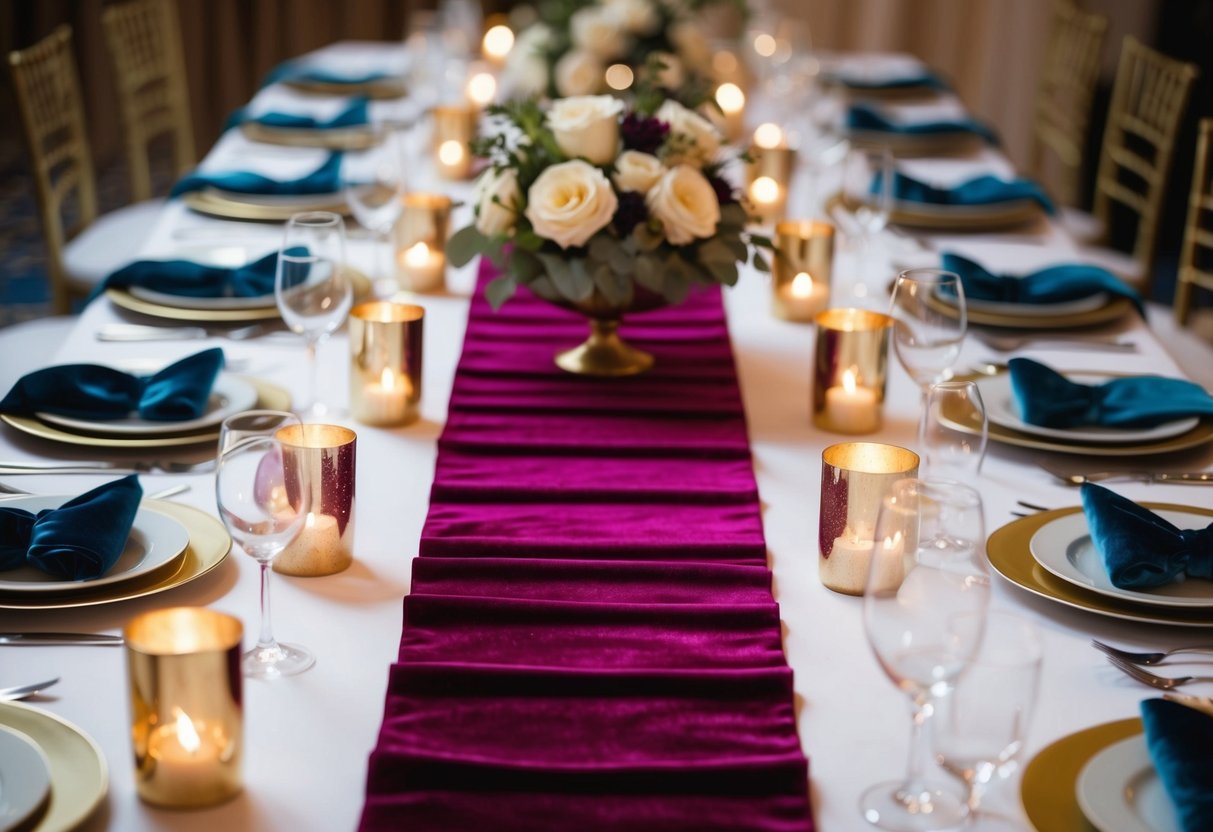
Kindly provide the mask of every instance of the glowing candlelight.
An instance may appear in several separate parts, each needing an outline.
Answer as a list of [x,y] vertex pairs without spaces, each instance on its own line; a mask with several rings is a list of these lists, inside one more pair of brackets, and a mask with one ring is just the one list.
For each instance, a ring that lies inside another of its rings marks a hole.
[[466,91],[467,98],[472,105],[478,108],[484,108],[492,102],[496,94],[497,84],[495,77],[489,72],[479,72],[472,75],[467,84]]
[[482,41],[482,52],[486,58],[496,64],[503,63],[513,47],[515,39],[513,31],[507,25],[499,24],[491,27],[485,32]]
[[759,125],[755,130],[754,135],[754,144],[759,147],[765,149],[772,149],[780,147],[784,144],[784,135],[782,129],[776,124],[767,122]]
[[716,101],[720,108],[723,119],[723,130],[728,137],[735,138],[740,135],[743,125],[746,96],[739,86],[731,82],[725,82],[718,87],[715,94]]
[[875,390],[860,385],[857,367],[852,366],[844,371],[841,377],[841,385],[829,388],[826,392],[825,403],[826,417],[835,425],[835,429],[851,433],[866,433],[874,431],[880,427],[880,410]]
[[780,194],[780,186],[774,179],[768,176],[760,176],[752,183],[750,189],[751,197],[760,208],[771,206],[778,201]]

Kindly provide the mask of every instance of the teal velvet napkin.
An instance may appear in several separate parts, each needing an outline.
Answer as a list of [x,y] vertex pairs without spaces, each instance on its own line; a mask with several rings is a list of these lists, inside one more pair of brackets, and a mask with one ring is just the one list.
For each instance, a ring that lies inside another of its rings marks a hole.
[[348,106],[329,119],[320,119],[312,116],[272,111],[256,116],[249,116],[246,108],[237,109],[229,117],[225,125],[225,129],[250,121],[269,127],[300,129],[329,129],[364,126],[369,124],[369,104],[365,97],[352,98]]
[[211,348],[182,359],[150,376],[138,376],[109,367],[92,364],[61,365],[38,370],[19,379],[0,403],[0,412],[23,415],[47,412],[74,418],[101,421],[123,418],[135,411],[145,420],[170,422],[198,418],[204,413],[216,378],[224,363],[224,354],[221,348]]
[[1148,375],[1118,378],[1096,385],[1085,385],[1071,381],[1044,364],[1025,358],[1012,358],[1009,363],[1011,384],[1021,417],[1026,423],[1051,428],[1068,428],[1095,425],[1127,428],[1152,426],[1190,416],[1213,416],[1213,397],[1199,385],[1188,380]]
[[1213,829],[1213,717],[1185,705],[1162,699],[1146,699],[1140,705],[1148,751],[1165,789],[1177,811],[1180,828],[1186,832],[1207,832]]
[[[1038,184],[1026,178],[1004,180],[992,175],[982,175],[950,188],[942,188],[929,185],[897,171],[894,176],[893,194],[896,199],[904,201],[940,205],[969,206],[987,205],[1023,199],[1033,199],[1049,214],[1056,212],[1053,203]],[[881,189],[883,173],[879,171],[875,174],[871,189],[871,193],[878,193]]]
[[1168,583],[1185,574],[1195,577],[1213,579],[1213,523],[1202,529],[1183,530],[1147,509],[1108,489],[1093,483],[1084,483],[1081,487],[1081,498],[1094,546],[1101,557],[1113,585],[1125,589],[1154,587]]
[[1102,268],[1087,264],[1067,264],[1054,266],[1021,276],[993,274],[977,263],[957,254],[944,252],[942,256],[942,268],[960,275],[966,297],[986,300],[1028,304],[1054,303],[1083,298],[1102,292],[1129,298],[1143,318],[1145,314],[1141,296],[1119,278]]
[[112,567],[124,550],[143,492],[136,475],[132,475],[96,488],[65,503],[57,509],[46,509],[35,514],[19,508],[0,507],[0,571],[29,565],[65,580],[87,580],[102,576]]
[[853,129],[885,132],[908,135],[929,135],[962,132],[978,134],[990,145],[1000,144],[997,135],[988,125],[972,118],[945,119],[917,122],[905,122],[890,120],[876,107],[861,103],[850,107],[847,117],[847,125]]
[[[210,298],[238,297],[243,298],[261,297],[273,294],[278,253],[274,252],[246,265],[234,268],[201,264],[183,260],[161,261],[136,261],[110,274],[90,295],[90,301],[108,288],[128,288],[135,286],[182,297]],[[303,256],[307,254],[308,248],[299,246],[288,249],[289,254]]]
[[342,152],[333,152],[319,168],[299,178],[291,180],[276,180],[261,174],[245,171],[227,171],[211,173],[192,172],[181,179],[173,186],[170,196],[175,197],[187,192],[212,187],[231,192],[250,194],[304,195],[334,193],[341,190],[340,172],[342,159]]
[[296,61],[288,61],[281,64],[267,74],[263,80],[262,86],[267,86],[273,83],[290,81],[333,84],[355,85],[371,83],[390,77],[388,73],[380,71],[373,71],[358,73],[341,72],[341,70],[303,64]]

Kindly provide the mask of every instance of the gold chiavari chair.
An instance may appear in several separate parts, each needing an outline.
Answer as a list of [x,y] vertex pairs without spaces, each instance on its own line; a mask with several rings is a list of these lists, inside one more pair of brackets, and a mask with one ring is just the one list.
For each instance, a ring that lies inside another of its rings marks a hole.
[[107,275],[133,258],[152,229],[163,203],[139,203],[99,216],[93,162],[88,142],[77,70],[71,49],[72,37],[70,26],[60,26],[40,43],[8,55],[19,112],[28,149],[49,261],[48,266],[53,309],[58,313],[69,313],[72,297],[83,297]]
[[1210,166],[1210,158],[1213,153],[1213,118],[1205,118],[1200,121],[1189,206],[1180,257],[1174,305],[1175,321],[1181,326],[1187,326],[1191,314],[1195,287],[1200,287],[1213,291],[1213,173]]
[[1099,71],[1101,54],[1108,23],[1106,16],[1081,11],[1064,0],[1056,5],[1049,39],[1036,96],[1035,119],[1029,164],[1032,172],[1039,180],[1048,182],[1053,196],[1063,206],[1079,205],[1084,150]]
[[107,7],[102,17],[109,54],[114,68],[125,141],[132,200],[150,199],[153,193],[149,161],[151,143],[163,136],[171,137],[175,177],[186,173],[196,160],[193,132],[179,21],[174,0],[135,0]]

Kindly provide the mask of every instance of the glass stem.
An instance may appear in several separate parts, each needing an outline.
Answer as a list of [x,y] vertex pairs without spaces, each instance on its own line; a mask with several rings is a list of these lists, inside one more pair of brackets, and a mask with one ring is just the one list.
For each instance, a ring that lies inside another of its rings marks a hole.
[[269,575],[270,565],[269,561],[260,561],[260,605],[261,611],[260,630],[258,640],[258,648],[263,650],[276,648],[276,643],[272,634],[270,604],[270,592]]
[[930,760],[930,752],[928,739],[926,735],[925,726],[933,711],[932,704],[929,700],[915,703],[912,715],[912,725],[906,775],[903,787],[904,791],[903,796],[907,803],[918,802],[920,794],[924,791],[923,784],[923,776]]
[[317,355],[318,339],[308,337],[306,346],[309,369],[309,379],[307,391],[307,402],[304,410],[311,410],[317,402]]

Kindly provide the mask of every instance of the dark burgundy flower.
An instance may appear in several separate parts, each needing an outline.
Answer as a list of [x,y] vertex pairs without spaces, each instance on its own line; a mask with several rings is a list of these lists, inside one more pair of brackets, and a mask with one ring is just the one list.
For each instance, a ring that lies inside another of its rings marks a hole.
[[735,203],[737,199],[732,185],[719,176],[714,175],[707,178],[715,193],[719,204],[724,205]]
[[648,220],[648,213],[643,194],[634,192],[623,192],[618,195],[618,206],[613,221],[614,226],[620,237],[625,237],[630,234],[635,227]]
[[665,139],[670,129],[669,124],[654,117],[639,116],[635,113],[628,113],[623,120],[621,127],[621,134],[624,148],[654,155]]

